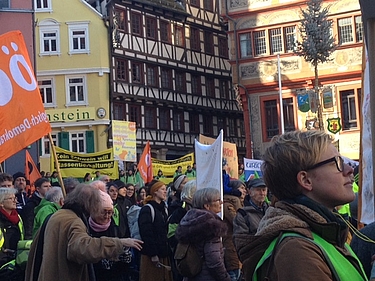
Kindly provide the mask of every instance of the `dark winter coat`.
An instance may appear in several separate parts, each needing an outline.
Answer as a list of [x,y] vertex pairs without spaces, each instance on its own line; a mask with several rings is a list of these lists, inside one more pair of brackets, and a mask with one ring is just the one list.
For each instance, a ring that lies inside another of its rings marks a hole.
[[224,264],[224,259],[223,246],[220,238],[225,235],[227,231],[226,224],[222,221],[220,217],[208,210],[196,209],[190,209],[181,221],[176,230],[176,237],[179,242],[186,243],[190,243],[195,245],[200,256],[203,256],[204,260],[201,272],[193,278],[185,279],[191,281],[231,281]]
[[165,202],[158,203],[152,200],[147,203],[151,204],[154,208],[155,213],[154,222],[152,222],[151,211],[150,207],[144,205],[140,211],[138,221],[139,229],[141,237],[144,242],[142,248],[141,253],[150,257],[156,256],[161,257],[167,257],[169,253],[168,249],[167,236],[168,230],[167,219],[168,215],[166,209]]
[[34,210],[40,203],[42,199],[42,198],[38,196],[39,194],[38,192],[34,192],[30,198],[29,199],[27,203],[23,208],[21,215],[24,224],[25,234],[25,240],[32,239],[33,230],[33,226],[35,214]]
[[[331,211],[315,202],[305,197],[305,199],[289,203],[282,201],[276,202],[275,207],[269,207],[266,212],[259,225],[256,235],[240,234],[234,236],[236,245],[243,245],[238,250],[238,254],[240,259],[243,264],[243,269],[245,276],[245,280],[252,280],[252,276],[255,267],[269,245],[281,232],[295,232],[312,240],[312,231],[317,234],[330,243],[358,270],[360,265],[351,255],[349,251],[344,247],[348,233],[348,229],[343,221],[336,217]],[[261,269],[261,275],[257,280],[263,280],[268,269],[268,273],[269,280],[285,281],[296,280],[312,281],[335,280],[324,256],[322,252],[318,246],[303,238],[299,237],[289,237],[282,240],[274,250],[272,266],[268,267],[268,260],[264,263]]]
[[132,204],[129,200],[124,197],[119,195],[117,198],[115,206],[116,208],[119,212],[119,237],[130,237],[130,232],[128,224],[127,213],[129,209]]
[[[0,245],[0,267],[14,258],[14,254],[17,248],[17,244],[20,239],[22,239],[22,236],[20,228],[22,229],[22,220],[19,221],[18,224],[13,224],[4,214],[0,212],[0,236],[3,236],[4,240],[3,245]],[[5,249],[10,250],[9,252],[4,252]]]

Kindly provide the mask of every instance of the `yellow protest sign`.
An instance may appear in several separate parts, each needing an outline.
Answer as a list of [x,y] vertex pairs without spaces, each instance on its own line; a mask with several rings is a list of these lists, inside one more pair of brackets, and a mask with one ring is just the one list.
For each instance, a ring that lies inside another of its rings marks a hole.
[[[225,158],[227,162],[229,170],[228,172],[231,178],[238,178],[238,160],[237,149],[236,144],[224,141],[223,144],[223,158]],[[216,139],[205,136],[201,134],[199,136],[199,143],[209,145],[213,144]]]
[[163,173],[165,177],[173,177],[174,174],[177,169],[178,165],[182,167],[182,172],[185,173],[188,165],[192,166],[194,162],[194,153],[190,153],[180,158],[173,160],[161,160],[154,158],[152,158],[152,162],[153,172],[154,176],[156,176],[158,172],[158,170],[162,170]]
[[[102,151],[94,153],[90,153],[82,154],[68,151],[63,149],[59,147],[55,147],[61,175],[63,177],[68,177],[83,178],[86,173],[90,173],[94,175],[96,171],[99,171],[101,175],[108,175],[112,179],[118,179],[118,162],[114,160],[113,149],[109,149]],[[51,156],[51,171],[55,170],[54,163]]]

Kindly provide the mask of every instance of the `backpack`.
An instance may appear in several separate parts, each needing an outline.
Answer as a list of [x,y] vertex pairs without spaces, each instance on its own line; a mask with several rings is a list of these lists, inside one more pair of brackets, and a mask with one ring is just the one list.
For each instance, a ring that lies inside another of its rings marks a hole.
[[[139,230],[138,219],[140,211],[142,207],[141,207],[137,205],[132,205],[129,209],[127,213],[127,216],[128,222],[131,238],[141,239],[140,233]],[[155,211],[152,205],[151,204],[147,204],[143,206],[147,206],[150,208],[151,212],[152,222],[154,222],[155,215]]]
[[195,246],[191,244],[187,244],[178,242],[175,252],[174,256],[176,267],[178,271],[181,275],[185,277],[192,278],[199,274],[202,270],[203,261],[203,257],[200,256]]

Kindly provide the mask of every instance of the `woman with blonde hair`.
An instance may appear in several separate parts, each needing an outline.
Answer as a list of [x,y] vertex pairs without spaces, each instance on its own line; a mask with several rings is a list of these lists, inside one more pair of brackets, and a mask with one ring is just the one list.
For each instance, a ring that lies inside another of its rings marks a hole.
[[158,181],[154,181],[149,190],[149,194],[144,201],[145,204],[140,211],[138,222],[140,234],[144,244],[141,252],[140,273],[139,281],[147,281],[151,280],[156,281],[172,281],[168,251],[167,235],[168,231],[167,219],[168,215],[165,203],[167,193],[165,183]]

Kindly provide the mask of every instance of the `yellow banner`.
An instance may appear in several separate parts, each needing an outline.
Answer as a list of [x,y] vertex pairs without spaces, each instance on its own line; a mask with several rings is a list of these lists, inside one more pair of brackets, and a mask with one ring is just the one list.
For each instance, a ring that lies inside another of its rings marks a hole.
[[156,176],[158,172],[158,170],[162,170],[164,176],[167,177],[173,177],[174,174],[177,169],[178,166],[181,166],[183,174],[187,171],[187,166],[193,166],[194,160],[194,153],[190,153],[180,158],[173,160],[161,160],[154,158],[152,158],[152,162],[153,172],[154,176]]
[[[235,178],[238,179],[238,158],[236,144],[224,141],[223,144],[223,156],[227,161],[228,166],[229,170],[228,172],[231,178]],[[205,136],[201,134],[199,136],[199,143],[209,145],[213,144],[216,139]]]
[[[68,151],[63,149],[59,147],[55,147],[61,174],[62,177],[68,177],[83,178],[86,173],[89,173],[94,176],[96,171],[99,171],[101,175],[108,175],[112,179],[118,179],[118,162],[114,160],[113,149],[108,149],[100,152],[83,154]],[[51,171],[57,170],[56,169],[53,161],[53,157],[51,157]]]
[[120,121],[112,120],[112,129],[114,156],[115,160],[125,161],[132,162],[136,162],[136,122]]

